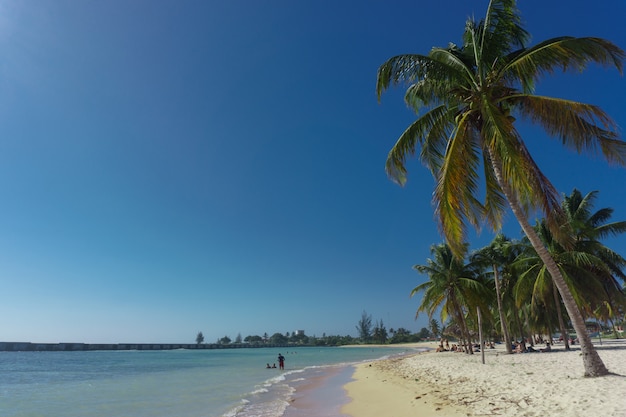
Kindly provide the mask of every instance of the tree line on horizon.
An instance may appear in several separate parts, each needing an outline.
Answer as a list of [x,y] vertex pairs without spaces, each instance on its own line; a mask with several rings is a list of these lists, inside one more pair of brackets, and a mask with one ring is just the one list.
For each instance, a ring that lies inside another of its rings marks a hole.
[[[364,311],[356,327],[359,336],[355,337],[348,335],[328,335],[324,334],[320,337],[307,335],[303,333],[275,333],[270,336],[266,333],[262,335],[250,335],[243,338],[239,333],[234,341],[227,336],[218,339],[215,344],[222,345],[228,345],[232,344],[256,346],[271,345],[327,346],[340,346],[358,344],[393,344],[418,342],[430,339],[438,335],[426,327],[422,327],[419,332],[414,333],[402,327],[396,329],[392,328],[387,329],[381,319],[373,323],[371,315]],[[199,331],[196,337],[196,344],[203,344],[205,340],[203,333]]]

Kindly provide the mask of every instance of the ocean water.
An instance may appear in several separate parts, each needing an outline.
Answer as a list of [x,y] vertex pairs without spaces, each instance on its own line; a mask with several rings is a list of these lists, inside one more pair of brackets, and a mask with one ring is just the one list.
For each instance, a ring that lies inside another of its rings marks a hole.
[[[289,404],[298,404],[298,397],[305,386],[315,381],[322,384],[343,375],[344,380],[349,365],[372,359],[409,353],[406,348],[320,348],[308,347],[304,348],[258,348],[211,350],[49,352],[0,352],[0,416],[7,417],[268,417],[296,416],[299,411]],[[286,357],[285,370],[265,369],[266,363],[278,364],[277,357],[280,352]]]

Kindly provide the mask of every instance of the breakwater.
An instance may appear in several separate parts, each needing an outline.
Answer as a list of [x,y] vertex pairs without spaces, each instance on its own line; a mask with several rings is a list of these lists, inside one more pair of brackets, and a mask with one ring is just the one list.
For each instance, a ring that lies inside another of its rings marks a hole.
[[246,343],[236,344],[168,344],[127,343],[107,344],[75,343],[42,343],[20,342],[0,342],[0,351],[83,351],[106,350],[161,350],[192,349],[196,350],[205,349],[220,349],[253,348],[284,347],[297,346],[290,344],[250,344]]

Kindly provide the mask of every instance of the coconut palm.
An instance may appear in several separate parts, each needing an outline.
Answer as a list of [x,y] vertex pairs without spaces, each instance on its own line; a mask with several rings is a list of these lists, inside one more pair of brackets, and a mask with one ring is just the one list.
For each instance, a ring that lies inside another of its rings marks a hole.
[[434,319],[430,319],[429,323],[429,327],[431,332],[435,338],[439,338],[438,337],[441,331],[441,328],[438,321],[437,320],[433,318]]
[[[546,320],[556,315],[558,324],[564,343],[565,350],[570,350],[564,318],[562,313],[561,302],[558,296],[558,291],[544,263],[526,238],[525,252],[515,262],[516,267],[523,270],[515,284],[514,295],[518,306],[530,304],[528,310],[531,321],[537,323],[537,315],[541,315]],[[545,221],[535,226],[536,231],[560,269],[563,277],[571,284],[570,276],[567,271],[577,267],[569,256],[563,255],[563,251],[554,240],[545,223]],[[546,310],[549,310],[555,314],[546,314]],[[549,329],[551,334],[553,329],[550,324]]]
[[486,291],[484,285],[476,279],[477,270],[476,266],[454,256],[449,246],[445,244],[431,246],[432,258],[428,259],[426,265],[416,265],[412,268],[421,273],[428,275],[429,280],[419,285],[412,290],[411,297],[423,291],[424,295],[416,313],[416,317],[422,312],[427,312],[429,319],[433,320],[433,316],[441,307],[440,316],[442,324],[451,316],[459,327],[466,346],[466,352],[472,353],[470,336],[466,321],[466,315],[473,313],[472,307],[482,303],[478,300],[484,300]]
[[[560,236],[574,245],[568,248],[552,235],[544,222],[537,224],[536,230],[558,265],[580,309],[588,316],[599,316],[605,320],[610,318],[612,313],[626,306],[626,301],[619,280],[625,280],[626,259],[603,244],[600,239],[609,236],[614,236],[626,232],[626,222],[609,222],[613,210],[605,207],[593,213],[593,204],[597,195],[596,191],[584,195],[575,188],[570,195],[564,197],[562,207],[567,221],[569,236]],[[520,283],[520,288],[528,288],[528,283],[532,282],[533,301],[537,297],[542,297],[544,301],[553,291],[554,284],[547,273],[544,265],[534,253],[525,259],[528,269]],[[564,332],[562,321],[559,316],[562,334]],[[555,299],[555,305],[560,306],[559,302]]]
[[[403,132],[387,157],[386,170],[389,176],[402,185],[406,180],[405,160],[420,148],[420,158],[435,176],[436,186],[433,196],[442,233],[455,254],[461,255],[468,222],[478,227],[485,221],[496,231],[500,230],[507,203],[553,278],[568,311],[581,344],[586,376],[604,375],[608,372],[588,337],[582,316],[557,266],[528,220],[531,213],[538,209],[542,211],[554,233],[558,233],[562,219],[558,193],[533,160],[515,125],[514,114],[539,125],[551,136],[558,137],[564,145],[577,151],[599,151],[609,163],[626,164],[626,144],[619,139],[616,125],[606,113],[596,106],[563,99],[533,95],[535,81],[557,69],[582,71],[591,62],[617,67],[621,74],[625,52],[609,41],[591,37],[578,38],[566,37],[553,38],[531,47],[526,46],[530,34],[522,27],[515,0],[491,0],[485,18],[480,23],[470,18],[466,24],[461,46],[450,44],[444,48],[435,47],[426,55],[414,54],[392,57],[379,68],[377,78],[377,98],[392,85],[409,83],[404,100],[418,115],[418,119]],[[479,200],[479,169],[483,166],[485,179],[484,202]]]
[[[601,281],[608,297],[606,301],[610,301],[613,294],[617,296],[623,295],[619,281],[626,282],[626,275],[623,271],[626,267],[626,259],[601,243],[600,239],[617,236],[626,232],[626,221],[609,222],[613,212],[613,208],[603,208],[593,213],[593,205],[597,197],[598,191],[593,191],[583,196],[579,190],[574,189],[570,195],[564,197],[562,206],[573,233],[573,238],[576,250],[592,255],[598,258],[606,268],[594,269],[595,277]],[[601,306],[593,306],[594,310]],[[608,272],[603,274],[602,271]]]
[[511,343],[511,339],[507,322],[503,300],[501,280],[501,275],[511,275],[510,268],[518,254],[519,250],[516,250],[516,243],[512,241],[502,234],[499,233],[488,246],[480,249],[472,254],[471,258],[474,262],[478,262],[488,266],[492,269],[496,294],[496,298],[499,317],[503,338],[506,344],[507,351],[509,354],[513,353]]

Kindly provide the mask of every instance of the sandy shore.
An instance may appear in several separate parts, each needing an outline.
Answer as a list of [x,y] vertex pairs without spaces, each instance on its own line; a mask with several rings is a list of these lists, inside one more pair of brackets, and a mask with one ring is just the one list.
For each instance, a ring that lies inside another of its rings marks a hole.
[[551,416],[586,417],[591,416],[626,417],[626,342],[605,343],[595,345],[606,366],[614,375],[598,378],[585,378],[580,350],[576,348],[566,353],[558,344],[551,353],[506,354],[503,345],[485,352],[485,365],[481,360],[481,354],[468,355],[454,352],[424,353],[404,358],[378,361],[357,366],[352,381],[344,387],[352,401],[341,409],[343,413],[356,417],[432,417],[499,416],[512,417]]

